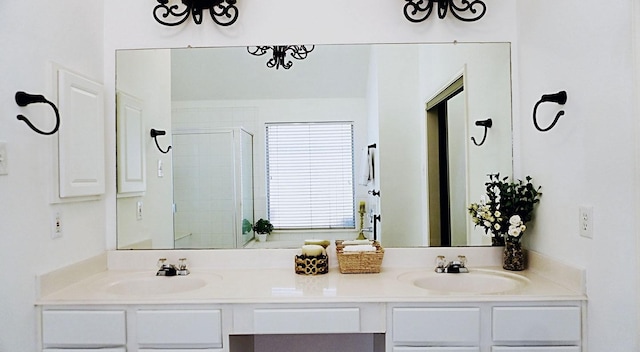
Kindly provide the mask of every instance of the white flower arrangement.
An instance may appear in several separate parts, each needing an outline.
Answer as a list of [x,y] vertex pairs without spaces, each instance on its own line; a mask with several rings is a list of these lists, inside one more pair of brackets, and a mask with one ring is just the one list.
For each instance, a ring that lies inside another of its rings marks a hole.
[[516,239],[519,239],[523,234],[526,229],[526,226],[522,221],[519,215],[514,215],[509,219],[510,227],[509,225],[508,235]]
[[542,194],[539,187],[535,188],[531,182],[531,177],[526,176],[526,183],[520,180],[513,182],[508,182],[507,177],[500,179],[499,174],[491,174],[486,185],[487,196],[488,202],[472,203],[468,209],[474,225],[484,228],[485,234],[494,238],[496,244],[501,245],[504,241],[519,242],[527,228],[525,223],[531,219],[535,204],[539,202],[539,198]]

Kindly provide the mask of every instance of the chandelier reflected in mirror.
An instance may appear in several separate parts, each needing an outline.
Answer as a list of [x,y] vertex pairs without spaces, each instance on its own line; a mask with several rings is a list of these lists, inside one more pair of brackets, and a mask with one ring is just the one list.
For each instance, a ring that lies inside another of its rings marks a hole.
[[285,69],[290,69],[294,63],[290,60],[286,60],[286,56],[288,52],[292,58],[298,60],[305,60],[308,54],[314,50],[315,45],[293,45],[291,46],[262,46],[246,47],[249,53],[256,56],[261,56],[270,51],[272,52],[272,56],[266,63],[267,67],[272,68],[277,68],[282,67]]
[[471,22],[476,21],[482,18],[486,12],[486,6],[484,2],[480,0],[405,0],[404,13],[406,19],[412,22],[421,22],[427,19],[431,14],[435,8],[440,19],[445,18],[450,9],[453,16],[459,20],[466,22]]
[[153,11],[153,15],[158,23],[168,26],[176,26],[183,23],[192,15],[194,22],[198,25],[202,23],[203,12],[208,10],[213,21],[220,26],[228,26],[233,24],[237,19],[239,14],[238,9],[235,5],[238,0],[181,0],[182,5],[178,5],[178,0],[157,0],[158,4]]

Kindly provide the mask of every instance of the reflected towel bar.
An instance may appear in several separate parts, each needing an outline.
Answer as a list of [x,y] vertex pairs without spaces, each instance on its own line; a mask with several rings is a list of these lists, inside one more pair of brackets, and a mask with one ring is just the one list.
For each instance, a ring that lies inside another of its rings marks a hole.
[[489,118],[488,119],[475,121],[475,125],[477,126],[484,127],[484,134],[482,139],[480,143],[476,141],[475,137],[471,137],[471,139],[476,146],[482,146],[484,143],[486,139],[488,133],[488,129],[492,127],[492,120],[493,119]]
[[166,131],[162,130],[151,129],[150,132],[151,137],[153,138],[158,149],[161,153],[166,154],[173,148],[170,146],[167,147],[166,151],[163,151],[159,144],[157,140],[157,136],[162,136],[166,134]]

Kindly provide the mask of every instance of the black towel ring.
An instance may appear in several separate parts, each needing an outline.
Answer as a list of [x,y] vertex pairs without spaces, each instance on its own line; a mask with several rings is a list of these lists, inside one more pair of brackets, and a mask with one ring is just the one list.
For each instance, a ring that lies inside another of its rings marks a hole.
[[488,119],[475,121],[475,125],[477,126],[484,127],[484,134],[481,142],[479,143],[476,141],[475,137],[471,137],[471,139],[476,146],[482,146],[484,143],[486,139],[488,133],[488,129],[492,127],[492,120],[493,119],[489,118]]
[[172,148],[171,146],[168,146],[166,150],[167,151],[163,151],[159,144],[157,140],[157,136],[162,136],[166,134],[166,131],[162,130],[151,129],[150,132],[151,137],[153,138],[158,149],[161,153],[165,154],[169,152]]
[[44,135],[50,135],[54,134],[58,131],[60,124],[60,117],[58,109],[55,104],[51,102],[41,95],[35,95],[26,93],[22,91],[18,91],[15,95],[15,101],[19,106],[24,107],[30,104],[35,103],[45,103],[50,105],[54,111],[56,118],[56,122],[55,126],[52,131],[46,132],[41,130],[35,127],[29,120],[26,116],[22,115],[17,115],[17,119],[25,122],[31,129],[37,133]]
[[563,105],[567,102],[567,95],[566,91],[560,91],[559,93],[543,95],[539,101],[535,104],[533,112],[533,121],[534,125],[539,132],[544,132],[548,131],[554,127],[558,121],[559,118],[565,114],[564,110],[559,111],[556,116],[551,125],[546,128],[542,128],[538,125],[537,118],[537,110],[539,105],[544,102],[551,102]]

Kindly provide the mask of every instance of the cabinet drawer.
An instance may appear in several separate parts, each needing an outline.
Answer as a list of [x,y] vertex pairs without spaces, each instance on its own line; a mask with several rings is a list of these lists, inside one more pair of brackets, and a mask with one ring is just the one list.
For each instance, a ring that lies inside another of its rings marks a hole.
[[122,346],[126,344],[126,320],[124,311],[80,311],[46,310],[42,312],[42,338],[44,347],[105,347]]
[[494,346],[492,348],[492,352],[579,352],[581,351],[580,347],[576,346],[560,346],[538,347],[510,347]]
[[222,348],[221,315],[221,310],[147,310],[136,312],[137,335],[138,342],[141,347],[179,347],[210,348]]
[[439,346],[445,344],[474,346],[479,344],[480,336],[480,309],[473,307],[468,308],[393,308],[393,324],[392,328],[393,340],[395,344]]
[[[160,349],[139,349],[136,351],[141,352],[222,352],[225,350],[216,348],[210,349],[186,349],[182,348],[178,349],[170,349],[162,348]],[[104,352],[101,350],[99,351],[93,351],[96,352]]]
[[254,323],[254,333],[259,334],[302,333],[351,333],[360,332],[360,308],[319,308],[317,309],[255,309],[253,313]]
[[109,348],[103,349],[105,348],[95,349],[63,349],[44,349],[43,352],[126,352],[126,350],[123,346],[123,348]]
[[549,342],[558,343],[564,343],[569,345],[578,344],[581,338],[581,315],[580,308],[575,306],[561,306],[557,307],[493,307],[493,340],[498,343],[505,342],[518,342],[522,343],[526,342],[541,343]]
[[392,352],[480,352],[480,349],[477,347],[394,347]]

